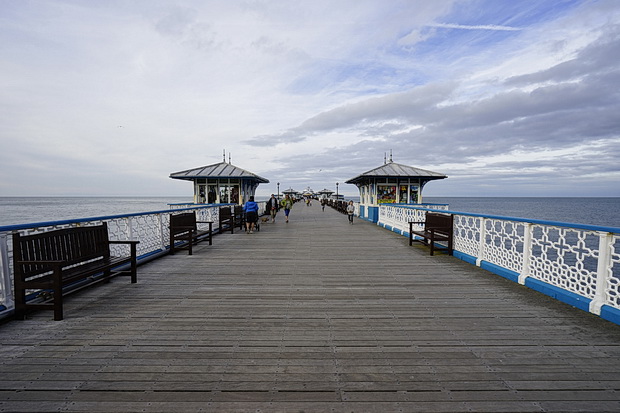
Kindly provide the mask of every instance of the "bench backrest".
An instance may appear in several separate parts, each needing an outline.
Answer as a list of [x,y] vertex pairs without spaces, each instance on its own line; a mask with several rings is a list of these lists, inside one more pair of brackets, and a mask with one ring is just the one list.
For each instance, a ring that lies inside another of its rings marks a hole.
[[197,232],[196,216],[194,212],[188,212],[172,215],[170,215],[170,230],[172,234],[176,234],[186,232],[188,231],[188,227]]
[[241,225],[244,219],[244,215],[243,206],[239,205],[235,205],[237,206],[234,206],[234,211],[235,225]]
[[63,261],[63,266],[67,266],[110,257],[107,223],[102,224],[95,226],[75,227],[62,229],[29,235],[13,234],[13,255],[15,266],[15,277],[20,276],[22,280],[50,271],[50,265],[40,264],[19,264],[20,261]]
[[436,232],[448,235],[448,234],[452,233],[453,225],[453,214],[443,214],[431,212],[426,211],[425,229],[428,230],[432,228],[436,230]]
[[230,206],[224,206],[219,208],[219,219],[220,223],[222,222],[226,222],[230,221],[233,216],[233,214],[232,210]]

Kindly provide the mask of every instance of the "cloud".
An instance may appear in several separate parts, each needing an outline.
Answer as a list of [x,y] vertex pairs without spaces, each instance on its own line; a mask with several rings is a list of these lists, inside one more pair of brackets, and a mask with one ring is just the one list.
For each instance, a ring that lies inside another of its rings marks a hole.
[[[0,173],[9,178],[0,183],[0,195],[39,194],[187,194],[187,187],[167,178],[171,172],[221,161],[222,148],[233,154],[233,163],[287,186],[327,188],[381,164],[386,151],[393,150],[395,161],[448,174],[450,178],[428,187],[449,193],[497,194],[510,183],[512,192],[527,193],[532,178],[542,187],[573,194],[572,184],[560,179],[563,175],[583,184],[595,179],[600,194],[616,194],[619,117],[620,8],[615,1],[498,3],[491,0],[400,1],[284,2],[255,1],[156,3],[146,1],[99,3],[52,0],[33,8],[29,2],[0,2],[0,125]],[[271,184],[258,190],[273,191]]]
[[442,28],[452,29],[473,30],[480,30],[503,31],[516,31],[523,30],[520,28],[506,26],[494,25],[467,25],[444,23],[436,23],[428,25],[429,27]]

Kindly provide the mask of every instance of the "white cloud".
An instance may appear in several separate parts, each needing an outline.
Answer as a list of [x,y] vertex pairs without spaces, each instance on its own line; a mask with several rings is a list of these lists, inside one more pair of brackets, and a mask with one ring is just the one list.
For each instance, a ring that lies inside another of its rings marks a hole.
[[434,24],[429,24],[428,27],[446,28],[451,29],[474,30],[481,30],[504,31],[516,31],[523,30],[520,28],[507,26],[495,25],[467,25],[444,23],[436,23]]
[[[381,164],[384,152],[393,149],[396,161],[450,174],[441,187],[449,188],[463,176],[491,174],[500,163],[503,179],[510,179],[511,169],[544,172],[555,189],[558,182],[551,178],[568,155],[597,141],[598,165],[585,157],[571,157],[572,162],[584,166],[584,176],[598,176],[597,167],[616,177],[611,154],[618,152],[618,63],[620,8],[615,1],[589,2],[550,9],[544,0],[504,11],[490,0],[477,3],[480,10],[470,10],[470,1],[361,1],[275,2],[265,1],[101,2],[54,0],[46,2],[1,2],[0,11],[0,172],[6,177],[0,185],[0,195],[41,194],[88,194],[185,195],[187,187],[168,178],[168,173],[220,161],[222,148],[233,153],[233,163],[276,181],[292,180],[301,186],[326,187]],[[533,148],[549,155],[523,162],[521,148]],[[471,195],[485,193],[490,184],[470,187]],[[503,160],[492,165],[484,159]]]

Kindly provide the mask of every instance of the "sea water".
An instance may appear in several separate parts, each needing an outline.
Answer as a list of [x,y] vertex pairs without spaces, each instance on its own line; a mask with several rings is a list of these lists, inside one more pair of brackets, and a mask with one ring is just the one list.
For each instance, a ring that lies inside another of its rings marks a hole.
[[620,227],[620,197],[598,198],[560,197],[541,198],[536,197],[425,197],[424,202],[448,204],[450,210],[454,211],[522,218],[554,221],[613,227]]
[[193,202],[192,198],[184,197],[0,197],[0,226],[83,218],[97,217],[166,210],[170,209],[169,204],[187,202]]
[[[448,204],[450,211],[465,212],[531,219],[535,219],[613,227],[620,227],[620,198],[528,198],[506,197],[424,197],[424,203]],[[171,209],[169,204],[192,202],[192,197],[0,197],[0,226],[71,219],[77,219],[167,210]],[[347,199],[360,200],[356,197],[347,197]]]

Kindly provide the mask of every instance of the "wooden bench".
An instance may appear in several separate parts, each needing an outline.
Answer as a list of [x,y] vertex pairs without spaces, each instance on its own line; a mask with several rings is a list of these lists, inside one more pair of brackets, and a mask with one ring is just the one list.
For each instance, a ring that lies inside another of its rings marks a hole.
[[[131,283],[137,283],[137,269],[136,246],[140,241],[110,241],[108,235],[107,223],[100,225],[68,228],[29,235],[13,234],[14,289],[15,295],[15,317],[22,320],[29,309],[46,309],[54,311],[54,320],[63,320],[63,296],[69,293],[102,281],[106,282],[116,274],[127,271],[131,277]],[[130,248],[130,257],[112,257],[109,246],[113,244],[128,244]],[[26,301],[26,295],[29,290],[41,290],[37,300]],[[129,270],[119,271],[117,267],[124,266],[129,263]]]
[[[193,255],[192,246],[199,241],[208,239],[210,246],[212,242],[213,221],[197,221],[195,212],[186,212],[188,213],[170,214],[170,247],[169,254],[174,254],[176,249],[188,249],[189,255]],[[197,224],[208,224],[208,230],[199,230]]]
[[234,233],[235,221],[234,217],[234,213],[231,206],[223,206],[219,208],[219,234],[223,233],[230,230],[231,234]]
[[239,227],[240,230],[243,230],[245,223],[245,215],[243,210],[243,206],[239,205],[235,205],[237,206],[234,206],[234,225]]
[[[442,250],[446,250],[451,256],[453,253],[453,215],[426,211],[425,222],[409,222],[409,245],[412,245],[413,241],[421,241],[426,245],[430,245],[430,256],[434,255],[435,249]],[[419,225],[424,224],[424,228],[420,231],[413,230],[413,225]],[[440,242],[447,243],[447,247],[436,245],[436,242]],[[421,240],[413,238],[416,236],[423,238]]]

